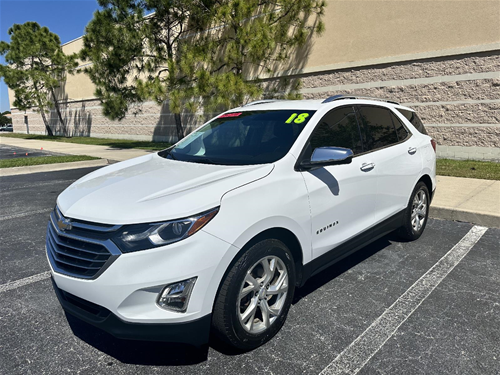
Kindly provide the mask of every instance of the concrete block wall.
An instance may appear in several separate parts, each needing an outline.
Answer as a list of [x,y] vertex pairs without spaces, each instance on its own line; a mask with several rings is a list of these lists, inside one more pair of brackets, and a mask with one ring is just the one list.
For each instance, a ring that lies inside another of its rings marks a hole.
[[440,145],[437,149],[437,154],[438,158],[454,159],[459,160],[479,160],[500,162],[500,148],[496,148],[490,147],[491,148],[471,146],[467,147],[459,146],[444,146]]

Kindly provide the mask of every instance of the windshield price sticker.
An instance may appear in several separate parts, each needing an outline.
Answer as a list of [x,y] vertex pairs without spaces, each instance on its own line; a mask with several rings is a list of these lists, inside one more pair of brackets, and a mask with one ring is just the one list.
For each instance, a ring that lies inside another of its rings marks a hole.
[[305,121],[309,115],[308,113],[304,113],[296,114],[298,113],[294,113],[284,122],[287,124],[289,124],[293,122],[297,124],[299,124]]
[[241,115],[243,113],[239,112],[241,113],[227,113],[220,116],[217,118],[224,118],[237,117]]

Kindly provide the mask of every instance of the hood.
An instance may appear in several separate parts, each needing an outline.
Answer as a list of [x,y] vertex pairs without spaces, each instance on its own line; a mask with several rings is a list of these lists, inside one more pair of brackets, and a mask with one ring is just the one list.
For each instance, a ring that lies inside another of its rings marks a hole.
[[66,217],[104,224],[129,224],[161,221],[181,218],[202,212],[220,205],[221,198],[226,192],[264,177],[270,173],[274,166],[270,164],[262,165],[232,166],[212,165],[177,161],[163,158],[154,153],[102,168],[87,175],[75,182],[59,195],[57,202],[59,208]]

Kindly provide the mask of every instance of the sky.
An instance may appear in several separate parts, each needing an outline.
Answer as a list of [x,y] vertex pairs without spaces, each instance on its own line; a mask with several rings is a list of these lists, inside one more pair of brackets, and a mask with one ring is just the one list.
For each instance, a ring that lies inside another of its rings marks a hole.
[[[62,43],[66,43],[83,35],[85,27],[92,18],[93,12],[99,8],[96,0],[0,0],[0,40],[10,42],[10,38],[8,34],[8,29],[15,23],[20,24],[30,21],[34,21],[38,23],[42,26],[46,26],[53,32],[59,35]],[[0,112],[10,110],[8,96],[7,87],[4,82],[0,79]],[[0,55],[0,63],[5,64],[4,59]]]

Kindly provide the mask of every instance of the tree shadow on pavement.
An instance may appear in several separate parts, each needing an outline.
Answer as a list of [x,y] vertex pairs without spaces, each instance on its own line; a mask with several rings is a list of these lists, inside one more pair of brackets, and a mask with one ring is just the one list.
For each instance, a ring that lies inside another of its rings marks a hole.
[[[119,339],[91,325],[76,318],[69,314],[65,314],[70,327],[76,336],[88,344],[123,363],[141,365],[164,366],[177,366],[198,364],[207,360],[208,348],[208,344],[200,348],[185,344],[128,340]],[[111,361],[108,365],[112,365]]]

